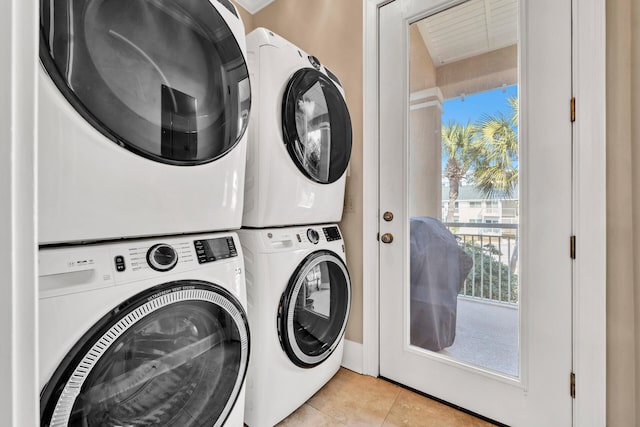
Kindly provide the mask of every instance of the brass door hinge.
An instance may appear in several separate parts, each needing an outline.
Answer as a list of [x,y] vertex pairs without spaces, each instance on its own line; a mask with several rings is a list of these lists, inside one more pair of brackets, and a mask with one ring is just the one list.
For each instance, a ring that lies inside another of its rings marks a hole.
[[576,259],[576,237],[577,236],[573,235],[571,236],[570,237],[570,258],[572,259]]
[[576,118],[576,101],[575,97],[572,97],[570,103],[570,110],[571,122],[575,122]]
[[571,372],[570,377],[570,391],[571,397],[575,399],[576,393],[575,374],[576,373]]

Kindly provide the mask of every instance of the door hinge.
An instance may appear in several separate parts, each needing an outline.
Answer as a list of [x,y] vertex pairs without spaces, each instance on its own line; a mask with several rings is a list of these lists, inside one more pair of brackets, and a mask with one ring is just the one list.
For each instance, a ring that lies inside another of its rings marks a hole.
[[576,393],[575,374],[576,373],[571,372],[570,377],[570,391],[571,397],[575,399]]
[[576,118],[576,101],[575,97],[572,97],[570,103],[570,110],[571,122],[575,122]]
[[572,259],[576,259],[576,237],[577,236],[573,235],[571,236],[570,237],[570,258]]

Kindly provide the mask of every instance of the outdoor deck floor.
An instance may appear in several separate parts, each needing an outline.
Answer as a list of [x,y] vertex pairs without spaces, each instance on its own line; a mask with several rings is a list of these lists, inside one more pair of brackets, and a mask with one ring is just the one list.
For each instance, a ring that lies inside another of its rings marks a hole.
[[457,313],[456,338],[453,345],[439,352],[462,361],[485,368],[518,377],[518,315],[519,311],[516,307],[496,305],[459,297]]

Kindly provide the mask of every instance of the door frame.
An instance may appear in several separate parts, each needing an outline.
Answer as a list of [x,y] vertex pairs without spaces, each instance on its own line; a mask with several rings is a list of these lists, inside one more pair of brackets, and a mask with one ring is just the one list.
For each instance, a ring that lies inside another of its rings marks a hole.
[[[572,61],[573,95],[576,100],[576,118],[573,128],[573,233],[576,237],[576,258],[573,264],[573,370],[576,375],[576,390],[573,408],[573,425],[598,426],[606,423],[606,161],[605,0],[572,0]],[[368,142],[363,145],[363,212],[377,212],[363,217],[363,291],[363,373],[374,376],[379,376],[379,289],[379,243],[377,239],[379,218],[379,166],[378,21],[379,8],[395,0],[363,0],[364,39],[363,48],[363,140]],[[567,100],[567,120],[569,116],[570,100]],[[567,392],[569,392],[569,378],[567,378]]]

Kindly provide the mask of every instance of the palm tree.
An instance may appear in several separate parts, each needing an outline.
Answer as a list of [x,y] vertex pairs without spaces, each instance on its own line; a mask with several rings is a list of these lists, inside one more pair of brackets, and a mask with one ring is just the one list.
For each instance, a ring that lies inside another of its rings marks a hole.
[[477,156],[477,148],[473,142],[476,131],[476,127],[469,122],[464,126],[452,121],[442,127],[442,144],[443,154],[447,157],[447,161],[444,173],[449,182],[449,199],[446,217],[446,222],[453,222],[455,209],[455,204],[459,194],[460,183],[476,160]]
[[508,99],[511,110],[510,118],[502,114],[494,115],[484,114],[477,124],[478,137],[474,143],[477,147],[475,151],[477,156],[474,166],[473,175],[474,184],[486,198],[499,194],[510,196],[514,194],[518,181],[518,135],[517,131],[519,114],[517,98],[513,97]]
[[[497,195],[509,197],[513,195],[518,185],[518,130],[519,110],[517,97],[509,97],[508,102],[511,110],[508,118],[504,114],[492,115],[483,115],[477,125],[479,134],[475,143],[478,144],[477,152],[478,156],[474,165],[473,178],[476,188],[487,198]],[[518,246],[517,242],[508,265],[514,274],[518,257]]]

